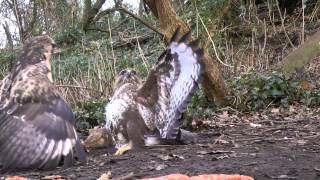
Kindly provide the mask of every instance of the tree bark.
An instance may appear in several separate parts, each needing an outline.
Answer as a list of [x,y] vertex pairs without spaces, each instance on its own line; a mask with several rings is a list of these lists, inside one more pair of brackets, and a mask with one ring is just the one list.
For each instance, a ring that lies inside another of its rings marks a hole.
[[[170,0],[143,0],[148,5],[155,17],[159,20],[160,24],[161,31],[163,32],[165,43],[169,43],[171,37],[178,26],[180,26],[180,32],[186,33],[189,29],[187,26],[177,14],[175,10],[172,5]],[[225,104],[226,100],[225,98],[229,91],[227,89],[224,81],[222,77],[219,69],[215,63],[213,58],[209,56],[205,49],[205,54],[203,60],[205,67],[205,71],[204,80],[202,84],[207,97],[211,101],[215,100],[216,104]]]
[[95,16],[99,11],[106,0],[97,0],[93,6],[91,0],[85,0],[84,3],[84,7],[82,19],[82,29],[86,32],[90,25],[90,24],[94,23],[92,21]]
[[13,50],[13,41],[9,28],[9,26],[6,21],[4,25],[3,23],[3,26],[7,40],[7,42],[6,47],[10,49],[11,50]]
[[21,39],[22,43],[24,40],[23,35],[24,37],[24,31],[22,19],[21,14],[19,9],[17,0],[13,0],[11,1],[12,7],[12,9],[14,13],[15,19],[16,17],[16,21],[19,31],[19,35]]
[[283,63],[282,70],[284,74],[288,77],[290,77],[293,73],[298,72],[303,69],[304,66],[312,60],[317,57],[320,56],[320,31],[308,38],[308,39],[304,44],[290,53],[283,59]]
[[23,10],[19,8],[18,1],[16,0],[11,0],[11,2],[7,1],[12,9],[14,13],[15,19],[16,17],[16,21],[19,31],[19,35],[21,42],[23,42],[30,36],[32,31],[33,31],[35,23],[36,23],[38,6],[36,0],[30,0],[29,4],[30,3],[33,3],[32,13],[32,17],[29,23],[27,19],[27,18],[22,16],[21,11]]

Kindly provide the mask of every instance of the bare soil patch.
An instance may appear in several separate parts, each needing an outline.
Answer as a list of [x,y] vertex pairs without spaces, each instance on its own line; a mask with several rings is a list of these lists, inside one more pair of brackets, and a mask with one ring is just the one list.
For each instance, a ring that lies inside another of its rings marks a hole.
[[181,173],[189,175],[197,175],[207,173],[222,173],[231,174],[235,173],[251,176],[258,180],[285,179],[315,180],[320,179],[320,109],[309,109],[301,107],[292,107],[284,113],[278,109],[273,109],[268,112],[245,115],[229,116],[225,113],[206,120],[202,120],[201,126],[197,127],[195,131],[200,135],[196,144],[152,147],[148,147],[141,150],[136,150],[120,157],[116,157],[112,155],[113,149],[102,149],[90,151],[87,165],[78,165],[69,169],[58,169],[54,171],[47,171],[19,172],[1,175],[3,178],[8,176],[17,175],[34,179],[40,179],[50,175],[59,175],[66,179],[96,179],[104,173],[111,172],[112,177],[115,178],[126,176],[133,179],[138,178],[153,177],[175,173]]

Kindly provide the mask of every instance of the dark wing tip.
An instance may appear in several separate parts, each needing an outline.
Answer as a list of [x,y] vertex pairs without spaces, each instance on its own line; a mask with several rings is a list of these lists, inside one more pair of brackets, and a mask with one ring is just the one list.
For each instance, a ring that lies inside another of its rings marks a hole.
[[158,64],[162,61],[160,60],[164,60],[162,59],[167,55],[168,51],[169,50],[167,50],[163,52],[159,57],[156,63],[157,64]]
[[181,28],[181,26],[178,26],[171,38],[170,41],[170,43],[178,40],[179,33]]
[[199,49],[199,39],[197,39],[193,41],[188,44],[189,47],[192,48],[193,51],[197,51],[195,50]]
[[191,36],[191,31],[190,30],[182,36],[178,43],[184,43],[188,41],[188,40]]

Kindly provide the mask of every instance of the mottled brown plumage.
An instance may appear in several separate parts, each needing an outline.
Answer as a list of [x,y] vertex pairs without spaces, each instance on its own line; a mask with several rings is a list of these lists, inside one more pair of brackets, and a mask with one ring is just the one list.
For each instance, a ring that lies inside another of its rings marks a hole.
[[180,120],[184,111],[191,98],[194,91],[197,87],[203,72],[203,67],[201,60],[203,54],[202,49],[197,46],[197,41],[185,44],[190,36],[190,32],[186,34],[178,41],[178,30],[177,30],[168,48],[159,58],[156,64],[151,70],[147,77],[145,82],[141,83],[135,71],[129,70],[124,70],[119,73],[114,87],[114,93],[110,101],[106,107],[106,128],[112,133],[114,142],[118,150],[115,155],[120,155],[129,150],[135,147],[139,147],[145,145],[145,136],[154,136],[160,139],[167,140],[181,140]]
[[74,128],[74,116],[69,105],[65,101],[59,94],[53,83],[51,71],[51,56],[55,49],[54,41],[48,36],[37,36],[26,42],[13,69],[4,80],[1,88],[0,111],[0,162],[4,170],[19,169],[33,169],[37,168],[46,169],[51,169],[56,167],[63,158],[64,166],[68,167],[73,165],[74,157],[74,151],[79,159],[84,160],[85,156],[83,148],[81,146],[80,141]]

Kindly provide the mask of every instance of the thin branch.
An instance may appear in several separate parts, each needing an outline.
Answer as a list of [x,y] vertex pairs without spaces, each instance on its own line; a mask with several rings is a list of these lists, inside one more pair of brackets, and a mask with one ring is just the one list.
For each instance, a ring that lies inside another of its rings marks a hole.
[[196,9],[197,15],[199,18],[201,23],[205,30],[207,34],[208,38],[210,41],[213,47],[215,54],[215,55],[217,59],[222,65],[233,68],[233,66],[225,63],[221,60],[218,54],[215,43],[214,42],[211,37],[211,35],[202,19],[202,18],[199,13],[197,7]]
[[285,10],[284,13],[283,17],[280,9],[278,0],[277,0],[276,4],[277,6],[277,10],[278,10],[281,21],[281,26],[284,32],[285,36],[287,39],[292,48],[296,49],[296,48],[293,44],[287,33],[286,29],[285,28],[285,24],[284,26],[286,12]]
[[113,75],[117,74],[116,73],[116,64],[117,60],[114,52],[113,42],[111,30],[109,18],[108,19],[108,25],[109,37],[111,48],[111,49],[113,60],[112,59],[113,65]]
[[[37,14],[38,7],[37,2],[34,0],[33,1],[33,5],[32,18],[29,24],[28,24],[24,33],[25,33],[24,36],[27,36],[28,33],[32,33],[31,32],[34,28],[37,18],[37,16],[38,12]],[[22,37],[25,39],[28,37]]]
[[127,9],[123,7],[119,7],[118,10],[119,11],[121,11],[129,15],[140,22],[141,23],[146,26],[150,29],[162,36],[164,35],[163,32],[160,32],[162,31],[154,27],[146,21],[135,14],[131,12]]
[[16,18],[19,31],[20,38],[23,43],[24,38],[23,40],[23,37],[24,31],[22,23],[22,18],[19,10],[18,5],[16,0],[11,1],[14,3],[12,3],[13,5],[13,11]]
[[303,44],[305,40],[304,35],[305,37],[305,11],[306,3],[305,5],[306,1],[307,0],[301,0],[302,2],[302,28],[301,32],[302,30],[301,35],[301,44]]
[[164,36],[163,31],[162,33],[160,29],[154,27],[146,21],[137,15],[129,11],[127,8],[123,7],[115,7],[113,8],[107,9],[98,13],[94,18],[93,21],[94,22],[98,20],[103,16],[111,13],[115,11],[120,11],[125,13],[129,15],[140,22],[141,23],[158,34],[161,36]]
[[[109,30],[102,29],[98,28],[87,28],[88,31],[98,31],[106,33],[109,33]],[[127,19],[123,20],[122,22],[118,23],[116,27],[111,28],[112,31],[118,28],[123,25],[123,24],[127,22]]]

